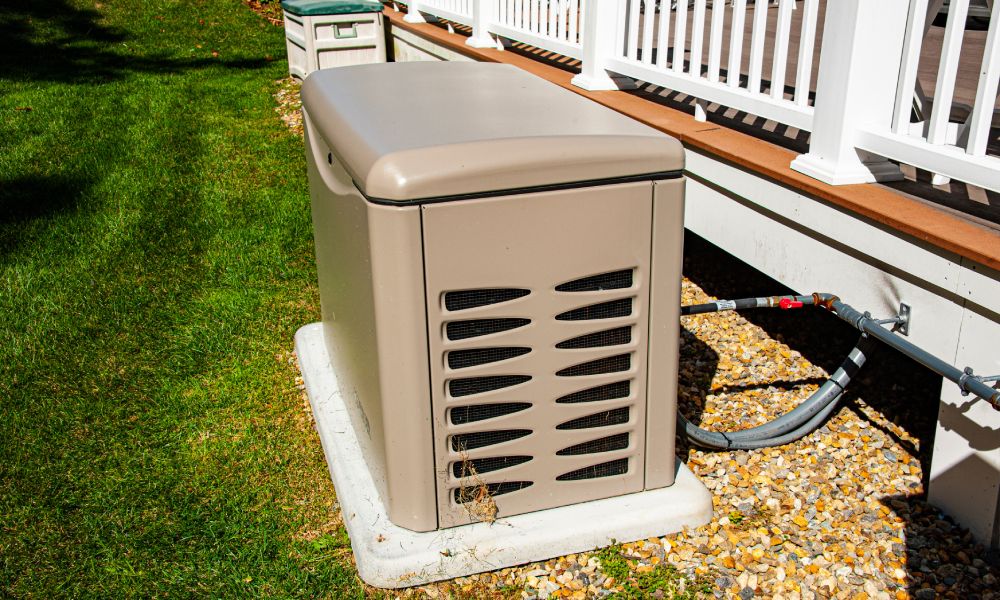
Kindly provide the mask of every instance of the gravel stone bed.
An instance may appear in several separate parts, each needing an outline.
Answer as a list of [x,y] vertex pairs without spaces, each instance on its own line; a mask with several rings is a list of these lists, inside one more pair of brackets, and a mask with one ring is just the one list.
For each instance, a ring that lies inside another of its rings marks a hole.
[[[776,448],[748,451],[707,451],[679,443],[678,454],[714,494],[715,518],[708,525],[673,535],[619,545],[613,551],[629,569],[625,582],[607,574],[601,559],[608,551],[595,551],[424,586],[391,594],[403,597],[577,598],[664,598],[881,599],[930,598],[983,599],[1000,598],[1000,560],[924,499],[941,379],[882,348],[848,390],[847,398],[823,428],[795,443]],[[814,392],[851,346],[856,334],[828,315],[783,315],[759,315],[729,312],[683,318],[678,403],[686,417],[712,430],[739,430],[758,425],[788,411]],[[704,287],[725,298],[786,294],[779,285],[693,236],[688,236],[685,272],[700,283],[684,278],[681,303],[694,304],[717,300]],[[301,136],[302,126],[297,82],[279,79],[276,111],[287,126]],[[643,576],[665,568],[674,573],[672,589],[642,589]],[[809,349],[811,361],[795,349]]]

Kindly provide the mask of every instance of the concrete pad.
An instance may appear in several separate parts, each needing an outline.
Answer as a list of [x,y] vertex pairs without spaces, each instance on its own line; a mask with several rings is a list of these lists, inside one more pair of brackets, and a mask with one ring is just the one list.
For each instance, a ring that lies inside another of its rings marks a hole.
[[375,587],[401,588],[493,570],[589,550],[608,545],[659,536],[708,523],[713,513],[711,493],[683,463],[677,460],[676,483],[670,487],[501,518],[492,523],[478,523],[431,532],[416,533],[391,523],[370,475],[338,387],[323,340],[322,323],[314,323],[300,328],[295,337],[298,360],[362,580]]

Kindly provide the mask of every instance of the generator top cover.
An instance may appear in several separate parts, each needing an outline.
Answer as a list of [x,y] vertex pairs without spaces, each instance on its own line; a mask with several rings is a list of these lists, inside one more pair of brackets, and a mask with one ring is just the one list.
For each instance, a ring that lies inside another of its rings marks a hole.
[[359,188],[373,202],[404,204],[456,199],[551,186],[679,175],[684,163],[682,145],[673,138],[511,65],[471,62],[410,62],[363,65],[316,71],[307,78],[302,89],[303,106],[313,132],[322,138]]

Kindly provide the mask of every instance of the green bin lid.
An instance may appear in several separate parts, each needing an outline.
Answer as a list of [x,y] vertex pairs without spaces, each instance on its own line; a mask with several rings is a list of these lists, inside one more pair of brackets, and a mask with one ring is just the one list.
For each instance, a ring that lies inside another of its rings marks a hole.
[[383,8],[382,3],[376,0],[280,0],[282,9],[292,14],[300,16],[308,16],[342,14],[380,12]]

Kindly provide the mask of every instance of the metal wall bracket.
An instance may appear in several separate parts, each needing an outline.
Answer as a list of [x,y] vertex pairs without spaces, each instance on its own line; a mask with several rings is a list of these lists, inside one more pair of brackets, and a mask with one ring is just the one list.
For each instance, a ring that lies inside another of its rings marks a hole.
[[892,331],[908,337],[911,318],[911,306],[905,303],[901,303],[896,317],[876,321],[880,325],[892,325]]
[[912,313],[911,306],[905,303],[900,303],[899,312],[898,311],[899,324],[897,330],[901,335],[908,336],[909,334]]

